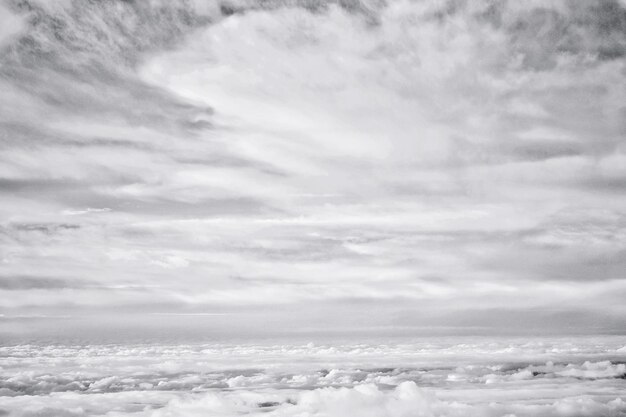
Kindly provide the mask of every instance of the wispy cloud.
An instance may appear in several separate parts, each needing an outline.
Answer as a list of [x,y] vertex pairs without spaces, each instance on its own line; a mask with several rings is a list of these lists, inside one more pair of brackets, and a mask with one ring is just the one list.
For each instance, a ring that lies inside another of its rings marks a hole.
[[[41,301],[43,309],[71,308],[79,312],[107,307],[159,314],[161,305],[173,305],[171,314],[213,314],[211,308],[254,307],[260,312],[285,308],[309,321],[320,318],[307,310],[323,305],[327,315],[358,315],[377,304],[389,323],[419,303],[419,314],[447,322],[451,310],[462,308],[473,324],[485,322],[483,310],[541,311],[596,311],[598,316],[618,315],[611,326],[623,327],[626,259],[626,144],[626,36],[625,4],[609,0],[587,2],[390,2],[380,5],[300,7],[269,3],[264,7],[242,3],[230,9],[197,9],[171,4],[152,10],[136,4],[87,6],[6,3],[0,17],[19,23],[19,29],[2,38],[0,118],[0,273],[0,292],[31,291],[33,296],[19,300],[0,296],[0,311],[20,313]],[[130,15],[142,22],[131,35],[118,28],[127,26]],[[51,276],[79,279],[81,285],[68,288]]]

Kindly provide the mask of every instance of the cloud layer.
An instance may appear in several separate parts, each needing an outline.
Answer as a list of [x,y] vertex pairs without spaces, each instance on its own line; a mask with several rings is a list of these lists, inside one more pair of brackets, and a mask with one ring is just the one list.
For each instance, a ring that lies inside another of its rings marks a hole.
[[127,416],[229,416],[233,415],[296,416],[341,416],[355,412],[365,416],[500,416],[513,414],[521,416],[595,416],[600,415],[623,416],[626,412],[623,394],[623,380],[626,376],[624,336],[614,337],[579,337],[574,344],[571,338],[468,338],[461,337],[408,339],[393,343],[332,343],[324,344],[281,342],[246,344],[221,343],[204,344],[42,345],[20,345],[0,348],[0,414],[15,416],[83,416],[104,415]]
[[614,331],[625,328],[626,206],[626,9],[623,3],[608,0],[588,2],[363,2],[287,4],[277,2],[198,5],[154,2],[151,8],[132,3],[71,3],[5,2],[0,18],[13,22],[1,35],[0,98],[0,306],[5,330],[19,328],[10,322],[29,316],[109,316],[151,321],[158,314],[235,313],[229,320],[209,315],[206,321],[245,325],[260,314],[276,326],[317,327],[332,318],[338,327],[397,326],[533,326],[588,331]]

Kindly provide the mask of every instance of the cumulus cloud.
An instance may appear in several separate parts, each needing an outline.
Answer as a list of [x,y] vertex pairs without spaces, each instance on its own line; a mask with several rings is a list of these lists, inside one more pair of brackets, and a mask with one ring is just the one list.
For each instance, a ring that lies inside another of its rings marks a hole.
[[569,338],[536,338],[532,340],[517,338],[427,338],[395,344],[368,343],[236,344],[223,342],[206,344],[176,344],[132,343],[96,345],[17,345],[0,347],[0,409],[14,416],[71,415],[81,416],[94,415],[141,416],[208,415],[341,416],[355,412],[375,416],[488,416],[513,414],[523,416],[544,415],[553,416],[620,415],[626,412],[621,386],[626,370],[623,361],[624,337],[581,337],[573,344]]

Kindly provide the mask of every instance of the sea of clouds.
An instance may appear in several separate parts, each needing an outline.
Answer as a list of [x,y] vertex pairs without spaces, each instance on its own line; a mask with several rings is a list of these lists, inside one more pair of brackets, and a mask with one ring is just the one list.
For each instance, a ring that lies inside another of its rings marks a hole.
[[170,345],[156,344],[117,345],[15,345],[0,348],[0,408],[2,414],[21,416],[128,416],[225,416],[248,415],[289,416],[340,416],[353,415],[378,417],[429,416],[619,416],[626,415],[626,339],[619,337],[539,340],[447,337],[389,343],[288,343],[284,341],[268,341],[263,344],[239,343]]

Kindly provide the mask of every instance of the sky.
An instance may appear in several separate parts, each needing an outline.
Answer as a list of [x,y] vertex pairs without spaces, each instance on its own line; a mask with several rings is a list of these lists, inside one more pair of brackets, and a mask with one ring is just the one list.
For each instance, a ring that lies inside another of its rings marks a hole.
[[539,332],[618,333],[626,330],[626,22],[625,1],[355,1],[126,2],[2,0],[0,10],[0,334],[18,336],[147,334],[242,334],[366,331],[375,333],[421,334],[429,331],[519,333]]

